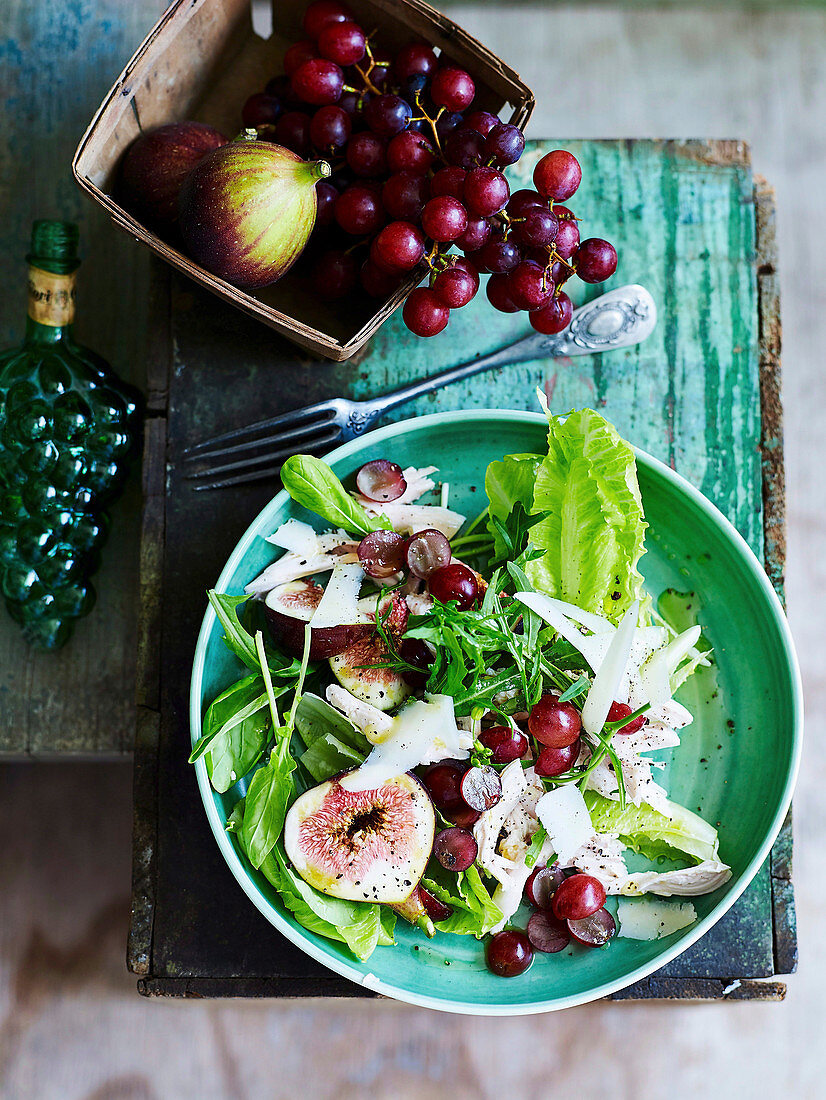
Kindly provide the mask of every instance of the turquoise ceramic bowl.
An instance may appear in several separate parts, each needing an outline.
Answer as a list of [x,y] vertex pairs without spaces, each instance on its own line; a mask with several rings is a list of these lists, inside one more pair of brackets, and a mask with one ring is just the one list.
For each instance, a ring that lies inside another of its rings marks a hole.
[[[691,485],[656,459],[638,451],[639,478],[649,529],[642,567],[649,590],[657,597],[665,588],[694,591],[700,609],[699,620],[716,653],[716,670],[690,679],[679,696],[696,716],[676,751],[661,754],[668,762],[665,783],[674,798],[719,824],[721,857],[733,867],[731,882],[713,894],[694,899],[699,919],[694,926],[653,943],[616,939],[606,951],[574,947],[556,955],[537,955],[530,970],[514,980],[496,977],[485,969],[482,945],[472,938],[440,934],[430,942],[399,919],[396,947],[379,948],[365,964],[358,963],[345,948],[307,932],[292,919],[267,881],[238,855],[223,827],[238,794],[217,795],[210,787],[203,759],[197,763],[197,777],[210,826],[230,869],[249,898],[280,933],[334,971],[378,993],[430,1008],[480,1015],[515,1015],[564,1008],[605,996],[652,973],[699,939],[739,897],[767,856],[789,806],[800,753],[802,710],[799,670],[784,613],[760,563],[725,517]],[[505,454],[545,450],[547,421],[540,414],[481,410],[431,415],[384,427],[335,450],[328,460],[343,479],[371,458],[389,457],[402,465],[435,464],[450,485],[450,505],[473,517],[484,503],[483,477],[488,462]],[[219,590],[236,594],[273,559],[272,547],[262,539],[288,517],[311,518],[282,491],[264,508],[240,540],[216,584]],[[192,742],[199,738],[202,714],[209,701],[241,673],[235,660],[225,649],[214,613],[208,609],[198,639],[191,688]]]

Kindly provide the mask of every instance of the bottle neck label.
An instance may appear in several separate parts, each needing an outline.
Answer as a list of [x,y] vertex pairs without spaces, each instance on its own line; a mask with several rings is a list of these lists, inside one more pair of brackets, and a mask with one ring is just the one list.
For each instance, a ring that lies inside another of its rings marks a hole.
[[76,292],[75,285],[75,274],[57,274],[45,271],[34,266],[30,266],[28,280],[28,316],[37,323],[51,327],[65,327],[73,323],[75,315]]

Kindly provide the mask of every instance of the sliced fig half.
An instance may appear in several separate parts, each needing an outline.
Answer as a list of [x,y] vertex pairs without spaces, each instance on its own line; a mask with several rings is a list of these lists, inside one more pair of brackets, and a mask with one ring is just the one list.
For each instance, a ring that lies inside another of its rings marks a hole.
[[342,899],[394,904],[405,902],[415,890],[424,872],[432,850],[435,828],[435,812],[427,792],[414,775],[405,773],[372,790],[354,792],[344,789],[335,778],[304,792],[291,806],[285,821],[284,840],[286,852],[296,872],[309,884],[324,893]]
[[373,633],[369,637],[361,639],[343,651],[331,657],[329,663],[335,677],[352,695],[382,711],[392,710],[407,698],[411,690],[400,674],[385,666],[390,657],[379,634]]
[[[288,653],[299,657],[303,655],[306,626],[321,601],[324,591],[323,587],[308,580],[295,580],[280,585],[270,591],[265,599],[265,612],[269,628],[274,641]],[[355,642],[371,633],[371,623],[361,622],[313,628],[311,633],[310,660],[326,659],[343,652]]]

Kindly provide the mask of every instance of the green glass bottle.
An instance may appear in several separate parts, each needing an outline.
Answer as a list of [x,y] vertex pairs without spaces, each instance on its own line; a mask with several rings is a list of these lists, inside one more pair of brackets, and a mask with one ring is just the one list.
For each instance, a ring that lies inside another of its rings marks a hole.
[[104,359],[74,341],[72,331],[75,309],[75,279],[78,266],[78,229],[74,223],[43,220],[34,222],[29,265],[27,328],[22,346],[0,353],[0,585],[8,611],[21,626],[27,643],[49,652],[65,644],[76,619],[90,612],[96,596],[89,580],[100,564],[99,552],[107,534],[108,519],[102,508],[122,485],[128,459],[136,443],[139,418],[139,395],[119,380]]

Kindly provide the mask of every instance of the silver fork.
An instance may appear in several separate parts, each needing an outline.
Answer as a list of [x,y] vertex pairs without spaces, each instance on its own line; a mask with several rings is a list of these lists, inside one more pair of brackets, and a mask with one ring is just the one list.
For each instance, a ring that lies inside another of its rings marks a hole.
[[636,345],[646,339],[656,326],[657,308],[647,289],[635,283],[610,291],[574,311],[570,325],[562,332],[551,336],[534,333],[488,355],[365,402],[338,398],[330,399],[216,436],[183,451],[187,464],[208,460],[213,464],[185,475],[199,481],[196,490],[214,489],[271,478],[279,473],[281,462],[293,453],[324,450],[365,433],[383,414],[415,398],[490,369],[524,361],[609,351]]

